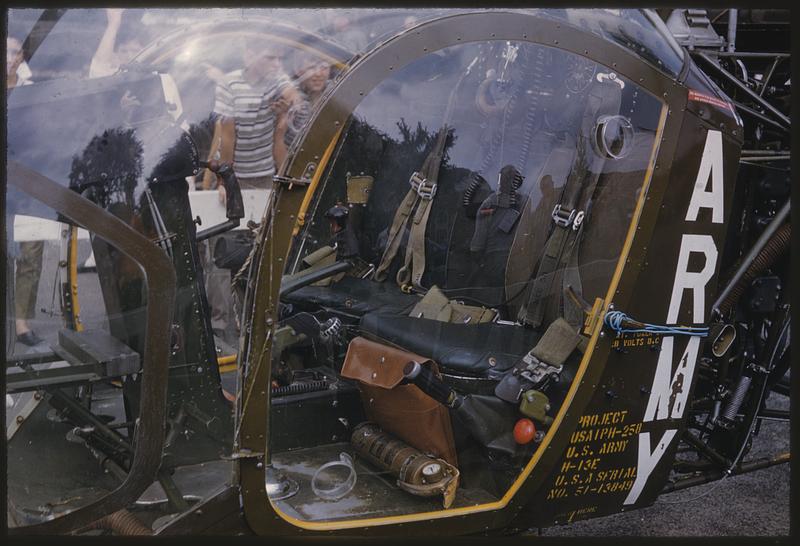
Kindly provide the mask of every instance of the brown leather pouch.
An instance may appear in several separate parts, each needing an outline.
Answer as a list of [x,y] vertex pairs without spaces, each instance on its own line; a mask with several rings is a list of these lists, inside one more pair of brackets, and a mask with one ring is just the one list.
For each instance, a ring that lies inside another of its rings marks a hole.
[[[368,340],[357,336],[349,344],[341,375],[358,381],[365,412],[368,419],[375,422],[384,430],[423,452],[442,458],[454,466],[458,465],[450,417],[448,409],[413,385],[399,385],[403,379],[403,368],[409,361],[426,362],[428,358]],[[436,365],[432,362],[434,374],[439,375]]]

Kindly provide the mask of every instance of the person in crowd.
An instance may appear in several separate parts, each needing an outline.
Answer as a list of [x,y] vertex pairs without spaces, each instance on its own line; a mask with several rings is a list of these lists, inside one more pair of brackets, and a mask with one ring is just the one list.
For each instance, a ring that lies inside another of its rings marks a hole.
[[[41,272],[44,245],[44,241],[21,241],[18,246],[18,251],[15,261],[15,275],[14,302],[16,337],[17,341],[29,346],[37,345],[43,341],[31,328],[29,322],[35,318],[36,301]],[[15,37],[7,36],[7,93],[16,87],[32,84],[32,74],[24,59],[21,41]],[[6,217],[9,222],[13,222],[13,214]]]
[[290,146],[299,132],[309,120],[312,108],[316,105],[328,85],[331,74],[331,65],[327,62],[317,58],[306,52],[298,52],[293,59],[292,74],[294,78],[294,82],[298,89],[298,99],[289,109],[286,116],[280,118],[280,125],[277,129],[279,133],[283,133],[286,146]]
[[[243,68],[225,74],[217,84],[214,111],[217,118],[209,159],[231,164],[242,189],[266,189],[271,187],[272,177],[286,156],[287,148],[284,138],[287,111],[298,98],[298,93],[283,70],[282,61],[283,49],[275,44],[255,42],[257,38],[248,36],[242,39]],[[207,251],[205,265],[207,292],[211,313],[212,327],[219,336],[232,329],[233,323],[230,319],[232,305],[230,271],[217,268],[212,259],[213,252]],[[226,201],[225,188],[210,171],[206,171],[202,185],[206,190],[217,186],[222,204]],[[211,239],[207,250],[214,249],[215,240]]]
[[143,44],[135,26],[131,24],[121,31],[124,8],[106,8],[107,25],[97,49],[91,61],[89,69],[89,78],[97,78],[111,75],[117,72],[120,67],[131,61],[136,54],[143,49]]

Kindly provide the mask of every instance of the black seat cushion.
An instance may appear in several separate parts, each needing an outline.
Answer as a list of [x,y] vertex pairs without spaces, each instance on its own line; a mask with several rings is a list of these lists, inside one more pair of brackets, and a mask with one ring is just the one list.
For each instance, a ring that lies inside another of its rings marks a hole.
[[385,341],[402,348],[430,358],[437,362],[443,371],[480,377],[499,378],[536,344],[541,335],[535,331],[518,326],[492,323],[470,324],[456,324],[427,319],[377,313],[368,313],[363,316],[360,323],[361,332],[366,336]]
[[309,306],[328,308],[344,313],[356,316],[361,316],[367,313],[374,312],[403,314],[411,309],[419,300],[419,296],[403,293],[395,283],[391,282],[380,283],[368,280],[345,276],[339,281],[327,287],[307,286],[299,289],[283,297],[283,301],[300,307]]

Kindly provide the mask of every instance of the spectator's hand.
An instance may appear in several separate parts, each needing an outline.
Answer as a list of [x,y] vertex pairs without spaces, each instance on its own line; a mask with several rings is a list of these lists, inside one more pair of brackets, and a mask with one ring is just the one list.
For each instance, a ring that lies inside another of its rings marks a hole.
[[224,184],[220,183],[218,183],[218,187],[219,201],[223,206],[226,206],[227,197],[225,188]]
[[217,182],[215,173],[208,169],[205,169],[202,180],[201,188],[205,190],[209,190],[214,189],[215,185]]
[[109,24],[120,24],[122,17],[122,15],[125,10],[124,8],[106,8],[106,14],[107,20]]
[[283,96],[280,96],[269,105],[275,115],[276,119],[285,118],[291,104],[291,100]]
[[120,106],[123,110],[127,110],[132,108],[136,106],[141,106],[141,104],[138,100],[136,96],[131,94],[129,90],[128,89],[120,100]]
[[218,68],[214,66],[207,62],[203,62],[199,64],[205,71],[206,76],[213,81],[218,84],[222,84],[224,81],[225,74]]

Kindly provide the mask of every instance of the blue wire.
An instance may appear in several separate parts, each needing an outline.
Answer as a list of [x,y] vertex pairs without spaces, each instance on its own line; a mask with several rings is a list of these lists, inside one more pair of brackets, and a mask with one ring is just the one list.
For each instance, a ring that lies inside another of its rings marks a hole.
[[604,324],[619,334],[624,333],[632,333],[647,332],[655,334],[672,335],[687,335],[703,337],[707,337],[709,333],[709,327],[692,327],[676,326],[658,325],[646,323],[642,323],[645,328],[625,328],[624,322],[639,322],[634,320],[623,312],[619,311],[608,311],[604,318]]

